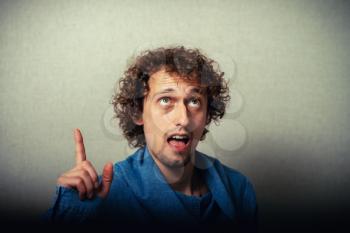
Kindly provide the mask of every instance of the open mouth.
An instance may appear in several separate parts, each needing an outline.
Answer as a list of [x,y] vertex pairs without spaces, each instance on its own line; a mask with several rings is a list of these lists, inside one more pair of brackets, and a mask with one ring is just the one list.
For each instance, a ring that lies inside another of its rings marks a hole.
[[174,136],[170,136],[167,140],[168,142],[173,141],[182,143],[187,144],[189,140],[189,136],[185,135],[172,135]]
[[182,151],[186,149],[188,145],[190,140],[190,136],[189,135],[181,134],[175,134],[173,135],[172,135],[167,138],[167,142],[175,149],[178,151]]

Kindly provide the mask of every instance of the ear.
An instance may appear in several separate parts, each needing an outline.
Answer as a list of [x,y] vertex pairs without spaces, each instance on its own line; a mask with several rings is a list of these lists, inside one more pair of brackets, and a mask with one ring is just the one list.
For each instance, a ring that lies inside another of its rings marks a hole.
[[140,126],[144,124],[142,117],[141,115],[138,119],[133,119],[133,121],[136,125]]

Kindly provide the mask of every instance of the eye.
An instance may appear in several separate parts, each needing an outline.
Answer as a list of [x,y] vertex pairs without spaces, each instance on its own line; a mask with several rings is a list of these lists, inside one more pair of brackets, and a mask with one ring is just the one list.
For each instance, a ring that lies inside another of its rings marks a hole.
[[163,97],[159,99],[159,103],[164,106],[166,106],[170,104],[170,98],[168,97]]
[[196,98],[192,98],[189,102],[189,106],[193,107],[197,107],[196,108],[200,106],[200,100]]

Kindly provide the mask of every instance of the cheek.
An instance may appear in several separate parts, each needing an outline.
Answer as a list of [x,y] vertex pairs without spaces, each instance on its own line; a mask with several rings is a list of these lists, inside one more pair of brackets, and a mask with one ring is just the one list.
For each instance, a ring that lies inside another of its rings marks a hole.
[[150,140],[155,140],[156,138],[163,137],[163,136],[167,131],[168,128],[170,124],[167,118],[164,114],[159,114],[159,112],[155,111],[153,111],[148,114],[144,123],[144,132],[149,134],[148,135],[153,139]]
[[158,132],[163,133],[166,131],[167,127],[169,127],[171,124],[170,118],[168,114],[164,114],[163,112],[156,110],[154,110],[151,114],[151,119],[150,119],[152,122],[153,130]]
[[193,123],[194,129],[198,135],[201,135],[206,125],[206,115],[202,114],[204,115],[197,116],[194,120]]
[[198,125],[204,125],[206,124],[207,116],[206,112],[204,111],[202,112],[201,112],[198,114],[197,114],[195,118],[196,118],[196,123],[197,121]]

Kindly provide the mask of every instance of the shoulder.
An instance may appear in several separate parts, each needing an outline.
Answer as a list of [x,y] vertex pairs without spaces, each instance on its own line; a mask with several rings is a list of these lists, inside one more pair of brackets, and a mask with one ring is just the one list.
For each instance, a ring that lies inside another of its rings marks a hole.
[[200,152],[199,153],[199,158],[200,156],[202,161],[203,159],[207,165],[209,169],[208,171],[217,175],[227,188],[233,192],[234,192],[235,196],[242,196],[243,194],[241,193],[248,193],[252,195],[255,195],[254,187],[253,187],[252,183],[248,177],[239,171],[229,166],[224,164],[217,159],[209,156]]
[[257,213],[257,203],[255,190],[253,185],[249,178],[238,171],[228,166],[221,163],[220,161],[216,160],[215,165],[216,167],[220,167],[222,174],[226,177],[229,189],[233,195],[240,212],[241,212],[241,215],[245,217],[250,216],[251,218],[255,218]]
[[222,163],[222,162],[217,159],[210,156],[201,152],[197,151],[196,162],[196,166],[204,168],[207,168],[209,172],[210,171],[216,173],[222,179],[227,182],[229,182],[235,185],[235,186],[239,185],[250,184],[250,182],[248,178],[243,174],[239,171]]
[[145,148],[140,148],[132,154],[130,155],[125,159],[114,164],[114,173],[127,169],[131,169],[138,165],[138,162],[142,162],[144,156],[144,152]]
[[256,194],[252,183],[249,178],[240,172],[235,169],[221,163],[219,160],[215,159],[213,166],[218,173],[225,184],[226,188],[230,192],[235,203],[242,218],[255,219],[257,212],[257,205]]
[[138,180],[139,176],[139,170],[138,172],[139,167],[142,162],[144,153],[144,148],[141,148],[137,150],[137,151],[130,155],[125,159],[114,164],[114,172],[112,184],[111,189],[112,193],[115,190],[122,190],[126,192],[130,190],[126,189],[124,188],[126,188],[132,183],[131,180]]
[[130,155],[125,159],[114,164],[114,175],[113,180],[118,179],[124,179],[128,176],[136,172],[142,161],[144,156],[144,148],[140,148],[132,154]]
[[236,187],[240,187],[243,190],[247,189],[251,189],[251,191],[255,191],[254,190],[253,186],[250,180],[247,176],[243,174],[239,171],[235,169],[223,164],[218,160],[216,160],[217,166],[221,166],[224,173],[230,183]]
[[248,177],[237,170],[221,163],[219,160],[216,160],[216,166],[220,166],[230,185],[236,191],[243,193],[243,195],[255,195],[254,187],[252,183]]

